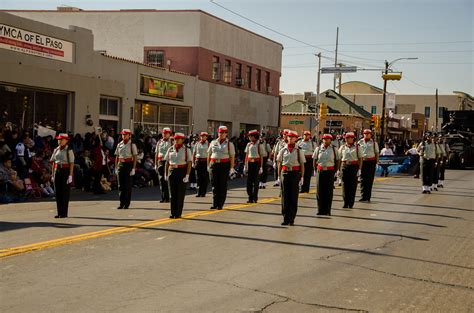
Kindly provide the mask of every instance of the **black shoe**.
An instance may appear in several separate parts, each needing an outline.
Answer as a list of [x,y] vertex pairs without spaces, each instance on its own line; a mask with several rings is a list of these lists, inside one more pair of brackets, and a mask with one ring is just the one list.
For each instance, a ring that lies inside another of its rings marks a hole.
[[427,191],[428,194],[431,194],[431,191]]
[[286,226],[290,224],[289,222],[282,222],[281,225]]
[[224,208],[220,207],[217,207],[217,210],[222,210]]
[[360,202],[369,202],[369,200],[361,198],[362,199],[357,200]]
[[294,226],[294,222],[290,222],[289,224],[290,226]]
[[324,214],[319,212],[315,215],[321,216],[322,215],[326,215]]
[[210,210],[216,210],[216,207],[212,206],[211,205]]
[[423,190],[422,193],[423,194],[425,194],[430,193],[426,190]]
[[117,209],[124,209],[122,208],[124,207],[121,206],[117,207]]
[[348,208],[348,205],[343,205],[343,208]]
[[253,203],[257,203],[258,200],[253,200]]
[[197,194],[196,197],[201,197],[201,195]]
[[182,217],[180,216],[175,216],[175,219],[180,219]]
[[175,216],[171,215],[168,217],[171,219],[175,219]]
[[163,199],[159,201],[161,202],[159,203],[165,203],[165,200]]
[[253,200],[249,200],[248,199],[247,204],[249,204],[253,203]]
[[124,206],[123,209],[129,209],[129,206]]
[[58,219],[56,218],[61,218],[61,216],[57,215],[53,217],[55,218]]
[[353,207],[353,205],[350,205],[349,208],[352,209]]

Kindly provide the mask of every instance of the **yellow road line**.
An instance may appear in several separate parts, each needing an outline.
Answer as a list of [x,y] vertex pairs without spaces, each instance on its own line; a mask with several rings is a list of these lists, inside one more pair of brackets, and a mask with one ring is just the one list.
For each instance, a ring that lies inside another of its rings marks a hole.
[[[12,256],[31,252],[68,244],[74,243],[90,239],[98,238],[115,234],[130,232],[136,230],[159,225],[169,224],[188,219],[225,212],[226,211],[235,210],[247,207],[255,206],[261,204],[270,203],[281,199],[278,197],[273,197],[271,198],[265,198],[254,204],[240,204],[227,206],[222,209],[224,210],[208,210],[195,212],[183,215],[181,219],[172,219],[166,218],[117,227],[103,230],[65,237],[26,245],[10,248],[0,249],[0,258]],[[387,177],[385,178],[378,178],[374,181],[383,181],[394,177]],[[311,193],[315,193],[314,189],[309,192]]]

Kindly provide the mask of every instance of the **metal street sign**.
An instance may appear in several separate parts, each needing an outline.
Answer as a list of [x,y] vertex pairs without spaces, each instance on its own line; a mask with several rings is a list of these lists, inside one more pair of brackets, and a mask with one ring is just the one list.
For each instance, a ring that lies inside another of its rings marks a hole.
[[355,66],[346,66],[344,67],[329,67],[321,68],[321,73],[324,74],[343,73],[357,72],[357,67]]
[[290,119],[289,124],[292,125],[304,124],[304,122],[299,120],[291,120]]

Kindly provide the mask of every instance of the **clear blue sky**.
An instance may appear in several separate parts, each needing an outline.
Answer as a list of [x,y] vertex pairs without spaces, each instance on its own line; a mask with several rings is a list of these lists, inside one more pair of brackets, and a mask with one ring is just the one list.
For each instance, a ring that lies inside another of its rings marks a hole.
[[[333,51],[335,46],[336,27],[340,26],[340,52],[348,56],[339,55],[341,62],[348,65],[355,65],[365,68],[376,68],[383,67],[383,59],[391,60],[402,57],[418,57],[418,61],[401,61],[394,65],[394,69],[403,71],[403,81],[388,83],[388,91],[397,93],[432,94],[437,87],[443,95],[456,90],[474,94],[474,5],[472,0],[326,0],[305,1],[291,0],[284,1],[246,0],[235,1],[216,0],[220,4],[268,27],[316,46]],[[317,59],[313,54],[321,51],[324,57],[334,57],[333,53],[323,51],[286,38],[252,23],[205,0],[185,1],[153,1],[139,0],[133,1],[113,0],[46,0],[42,1],[24,0],[0,0],[0,9],[53,9],[61,5],[77,6],[83,9],[118,9],[122,8],[163,9],[201,9],[236,24],[282,43],[284,45],[281,89],[287,93],[316,91],[316,65]],[[381,87],[382,83],[379,71],[360,71],[356,73],[343,75],[343,81],[360,80]],[[332,88],[333,75],[322,75],[321,90]],[[323,66],[330,66],[333,61],[323,60]]]

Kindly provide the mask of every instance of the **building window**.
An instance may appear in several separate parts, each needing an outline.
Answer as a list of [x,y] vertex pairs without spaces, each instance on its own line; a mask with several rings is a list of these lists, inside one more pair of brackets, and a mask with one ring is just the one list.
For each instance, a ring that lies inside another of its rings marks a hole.
[[246,73],[246,80],[247,86],[250,90],[252,87],[251,81],[252,75],[252,68],[251,66],[247,66]]
[[100,110],[99,114],[101,115],[112,116],[118,116],[118,109],[119,99],[117,98],[105,97],[101,97],[100,100]]
[[268,92],[268,93],[272,92],[270,85],[270,72],[265,71],[267,72],[265,72],[264,85],[265,83],[264,87],[264,91]]
[[231,83],[232,79],[232,70],[231,61],[229,60],[225,60],[224,69],[224,82],[227,83]]
[[255,84],[255,88],[257,91],[261,91],[261,70],[259,69],[257,69],[256,72]]
[[215,56],[213,57],[212,70],[212,79],[217,81],[220,80],[221,70],[220,66],[219,57]]
[[439,107],[438,112],[438,116],[442,118],[446,109],[446,107],[441,107],[443,106]]
[[377,107],[374,105],[372,105],[371,108],[371,114],[377,114]]
[[164,67],[164,51],[158,50],[150,50],[148,51],[147,52],[147,59],[146,63],[150,65],[161,67]]
[[235,73],[236,85],[241,86],[243,85],[242,80],[242,64],[238,63],[236,63],[235,69]]
[[429,118],[431,113],[431,108],[429,106],[425,106],[424,114],[426,118]]
[[157,134],[165,127],[170,127],[173,132],[178,132],[189,133],[190,127],[190,109],[188,108],[177,107],[169,105],[153,103],[141,103],[139,102],[135,104],[135,112],[142,114],[134,114],[134,127],[142,129],[143,132],[147,134]]

